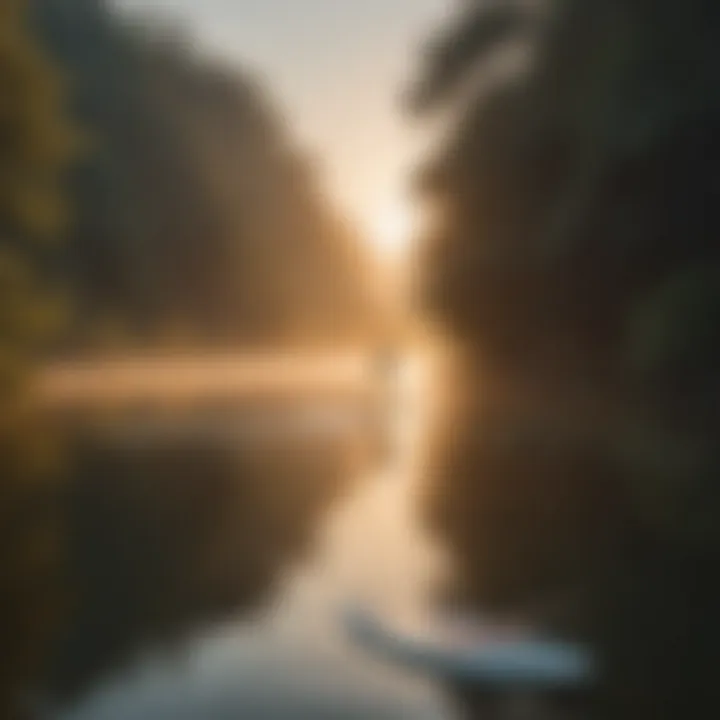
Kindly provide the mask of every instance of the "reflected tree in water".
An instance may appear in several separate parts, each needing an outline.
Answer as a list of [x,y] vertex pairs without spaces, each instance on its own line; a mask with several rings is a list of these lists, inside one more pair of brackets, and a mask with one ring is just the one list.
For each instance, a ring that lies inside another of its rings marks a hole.
[[719,638],[714,580],[719,554],[718,432],[716,367],[720,350],[716,167],[720,151],[720,96],[715,78],[720,58],[720,8],[709,1],[551,0],[541,3],[466,3],[458,19],[430,47],[413,106],[419,114],[452,107],[455,125],[438,160],[421,174],[421,186],[444,218],[423,243],[427,270],[423,302],[447,328],[462,358],[456,380],[463,403],[440,441],[430,476],[428,511],[431,521],[452,543],[462,561],[467,595],[484,608],[515,609],[592,642],[605,662],[608,717],[687,717],[691,705],[714,696],[711,656]]
[[0,273],[0,574],[2,658],[0,665],[0,716],[12,719],[20,714],[34,686],[64,601],[61,577],[61,534],[57,516],[48,445],[27,405],[27,380],[33,364],[57,326],[59,310],[43,281],[51,249],[66,219],[66,210],[60,190],[64,165],[69,160],[76,138],[62,113],[61,84],[26,24],[25,2],[9,0],[0,5]]
[[351,454],[337,443],[309,442],[304,438],[276,437],[210,441],[204,438],[155,442],[134,446],[99,440],[97,432],[75,432],[72,442],[73,475],[69,500],[71,579],[75,595],[72,613],[64,629],[48,674],[47,689],[51,697],[64,702],[80,698],[99,684],[154,653],[170,653],[181,663],[183,646],[191,650],[193,638],[214,624],[246,615],[265,605],[288,572],[309,552],[322,511],[345,488],[355,469]]

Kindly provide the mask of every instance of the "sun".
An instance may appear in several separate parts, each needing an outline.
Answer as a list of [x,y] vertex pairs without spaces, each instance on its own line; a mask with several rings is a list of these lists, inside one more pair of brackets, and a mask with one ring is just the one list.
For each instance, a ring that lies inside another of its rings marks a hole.
[[415,215],[412,209],[408,204],[398,202],[388,204],[380,209],[372,223],[370,240],[383,259],[395,261],[402,259],[409,249],[416,229]]

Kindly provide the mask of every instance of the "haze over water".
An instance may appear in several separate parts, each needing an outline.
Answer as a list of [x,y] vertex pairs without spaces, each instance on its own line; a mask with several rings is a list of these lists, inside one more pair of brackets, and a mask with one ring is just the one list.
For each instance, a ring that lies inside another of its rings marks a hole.
[[[414,511],[414,487],[422,436],[430,368],[420,357],[402,357],[398,384],[388,406],[387,446],[379,462],[330,508],[307,560],[290,569],[268,605],[208,632],[204,637],[190,641],[182,654],[147,659],[111,681],[61,718],[70,720],[141,720],[202,717],[211,720],[234,717],[265,719],[306,718],[415,718],[433,720],[451,717],[438,688],[370,659],[353,647],[343,633],[340,614],[350,604],[361,604],[381,612],[407,628],[426,630],[429,626],[429,594],[442,569],[442,557],[422,533]],[[81,391],[80,371],[76,369],[74,391]],[[346,381],[357,382],[358,376],[346,373]]]

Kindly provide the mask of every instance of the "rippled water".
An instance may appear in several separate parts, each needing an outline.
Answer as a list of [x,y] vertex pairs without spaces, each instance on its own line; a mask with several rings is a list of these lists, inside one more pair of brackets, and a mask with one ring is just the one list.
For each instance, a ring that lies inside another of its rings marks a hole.
[[385,419],[386,445],[379,464],[330,507],[309,558],[286,574],[269,604],[259,611],[217,628],[192,642],[181,656],[152,657],[106,683],[60,717],[64,720],[221,720],[235,718],[266,720],[306,719],[438,720],[452,717],[442,690],[431,683],[382,664],[352,645],[342,629],[341,612],[350,604],[369,606],[407,626],[427,623],[430,590],[443,568],[443,559],[422,533],[415,514],[414,493],[425,412],[422,401],[427,398],[425,367],[419,360],[405,360],[388,406],[392,411]]

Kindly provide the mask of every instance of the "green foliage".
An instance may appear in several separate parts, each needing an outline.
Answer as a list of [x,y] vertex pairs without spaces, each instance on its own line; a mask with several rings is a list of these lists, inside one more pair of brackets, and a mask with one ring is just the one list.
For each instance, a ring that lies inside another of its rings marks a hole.
[[14,0],[7,0],[3,4],[0,31],[0,89],[3,99],[0,120],[0,224],[4,236],[55,234],[64,217],[65,209],[60,199],[58,184],[62,178],[59,172],[68,157],[74,138],[64,120],[58,116],[60,85],[55,73],[28,34],[22,31],[25,3]]
[[719,364],[715,350],[720,348],[720,279],[717,266],[704,264],[699,267],[689,267],[672,276],[645,298],[631,314],[627,333],[629,361],[636,369],[640,377],[660,382],[679,377],[705,379]]
[[46,446],[26,402],[27,378],[36,354],[56,326],[58,309],[44,287],[40,271],[49,247],[42,242],[58,235],[67,216],[61,191],[63,167],[76,142],[62,112],[59,80],[26,27],[25,2],[6,0],[0,5],[0,214],[0,593],[3,599],[0,617],[0,635],[3,639],[3,660],[0,672],[0,716],[11,718],[18,712],[35,682],[49,644],[49,633],[61,605],[59,578],[59,534],[53,506],[54,489],[48,485],[52,475]]
[[[439,449],[432,480],[441,488],[430,501],[434,522],[458,550],[476,600],[485,605],[542,605],[543,597],[579,588],[584,599],[559,613],[566,626],[579,618],[607,664],[609,717],[683,717],[682,701],[702,693],[703,660],[720,633],[712,608],[720,599],[708,580],[720,556],[718,476],[720,472],[717,365],[720,346],[717,164],[720,159],[720,96],[715,79],[720,59],[720,8],[713,2],[550,0],[519,21],[498,26],[498,16],[515,14],[520,4],[472,4],[472,9],[445,39],[423,82],[424,112],[448,104],[459,108],[459,121],[429,178],[427,193],[443,207],[447,221],[427,242],[426,304],[443,320],[474,370],[465,389],[477,406],[458,418],[453,443]],[[462,81],[489,67],[494,52],[522,36],[528,47],[527,62],[469,96]],[[683,637],[679,658],[658,657],[659,642],[656,638]],[[699,593],[668,592],[674,582]],[[704,618],[690,627],[684,619],[697,611]]]

